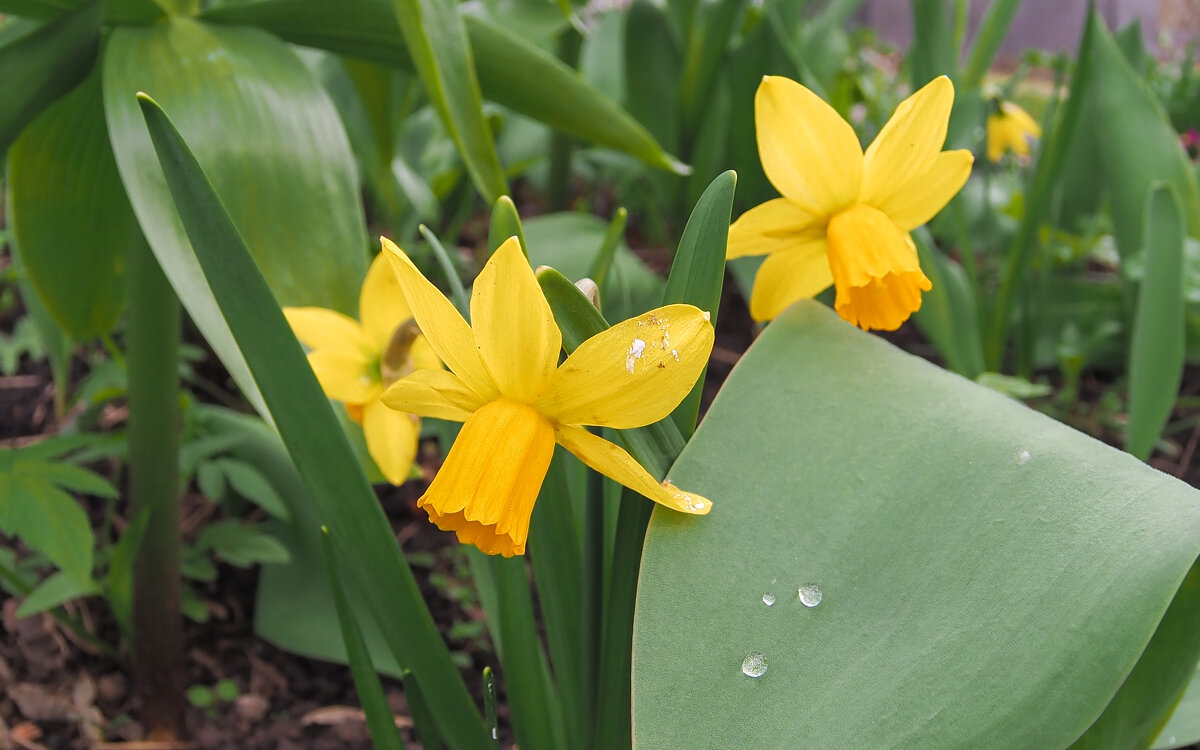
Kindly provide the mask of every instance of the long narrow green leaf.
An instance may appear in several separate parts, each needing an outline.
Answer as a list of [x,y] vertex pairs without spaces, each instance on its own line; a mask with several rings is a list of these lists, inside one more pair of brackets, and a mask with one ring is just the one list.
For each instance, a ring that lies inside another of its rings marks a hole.
[[449,655],[385,517],[346,440],[339,423],[264,280],[211,184],[165,113],[144,94],[138,100],[198,262],[234,334],[281,435],[321,515],[399,664],[412,670],[426,695],[439,696],[431,706],[443,735],[458,748],[485,748],[488,744],[478,712]]
[[[568,66],[532,43],[475,14],[463,16],[472,51],[482,97],[508,107],[564,133],[629,153],[649,164],[681,173],[688,171],[658,143],[642,125]],[[259,0],[255,2],[220,5],[202,14],[212,22],[257,25],[292,43],[318,48],[415,72],[413,61],[397,26],[396,16],[389,0],[345,0],[337,4],[323,0]]]
[[495,203],[492,210],[488,236],[488,254],[492,253],[507,239],[514,236],[518,238],[523,253],[528,256],[523,230],[518,212],[511,198],[506,195],[500,197]]
[[397,21],[427,95],[433,103],[459,151],[477,189],[489,204],[510,191],[496,152],[492,133],[483,111],[482,98],[473,62],[473,54],[457,3],[452,0],[394,0]]
[[56,321],[69,336],[82,341],[110,331],[124,306],[124,272],[130,247],[143,241],[118,173],[104,119],[99,70],[94,70],[86,82],[45,110],[11,147],[8,157],[9,216],[16,247],[29,278]]
[[681,116],[676,101],[680,77],[680,56],[667,19],[662,10],[650,0],[635,0],[627,12],[625,23],[625,75],[626,105],[630,113],[644,125],[659,143],[669,150],[676,151],[681,144]]
[[361,631],[355,619],[342,584],[336,553],[327,528],[322,528],[322,550],[328,577],[353,680],[365,715],[367,727],[376,750],[403,750],[404,745],[397,730],[392,712],[373,664]]
[[978,87],[982,82],[1023,0],[995,0],[988,4],[984,17],[980,25],[959,83],[964,89]]
[[942,74],[956,77],[956,52],[954,44],[953,12],[948,9],[946,0],[911,0],[914,38],[908,57],[912,85],[915,90]]
[[987,370],[998,371],[1007,345],[1011,326],[1016,293],[1024,284],[1037,247],[1039,229],[1049,210],[1049,200],[1060,174],[1059,170],[1070,148],[1072,136],[1080,125],[1085,100],[1091,87],[1092,72],[1091,53],[1097,22],[1087,22],[1084,27],[1076,57],[1076,64],[1069,95],[1053,128],[1044,139],[1032,184],[1024,202],[1025,210],[1009,254],[1007,266],[1002,275],[987,328],[984,344]]
[[[690,145],[701,123],[701,116],[711,95],[718,69],[725,59],[731,37],[737,29],[735,23],[739,18],[746,0],[726,0],[722,2],[696,3],[694,16],[685,39],[682,68],[680,76],[678,97],[684,141]],[[636,73],[643,76],[646,71],[642,70]]]
[[1186,228],[1178,197],[1172,186],[1160,184],[1152,189],[1146,200],[1144,232],[1144,277],[1139,287],[1129,354],[1129,411],[1125,449],[1142,460],[1148,458],[1171,413],[1183,374],[1185,321],[1183,259]]
[[599,289],[603,289],[605,281],[616,257],[616,251],[624,236],[628,213],[624,207],[618,207],[614,213],[603,241],[589,269],[588,277],[594,281]]
[[[727,171],[714,179],[695,206],[684,229],[668,278],[663,300],[664,304],[687,303],[709,312],[712,323],[716,325],[723,284],[727,238],[737,180],[737,175],[732,171]],[[705,378],[703,372],[692,390],[673,413],[673,419],[685,438],[694,431]]]
[[581,704],[579,679],[580,671],[580,538],[564,462],[571,460],[564,449],[557,447],[532,515],[530,538],[530,552],[553,670],[555,684],[562,710],[567,739],[581,737],[580,730],[590,709]]
[[93,66],[99,45],[103,0],[94,0],[44,26],[12,41],[0,49],[0,134],[0,154],[4,154],[24,128],[46,107],[84,80]]
[[[84,5],[83,0],[0,0],[0,14],[8,14],[33,19],[52,19]],[[148,23],[162,17],[164,10],[151,0],[108,0],[104,4],[104,21],[116,24],[131,24]]]

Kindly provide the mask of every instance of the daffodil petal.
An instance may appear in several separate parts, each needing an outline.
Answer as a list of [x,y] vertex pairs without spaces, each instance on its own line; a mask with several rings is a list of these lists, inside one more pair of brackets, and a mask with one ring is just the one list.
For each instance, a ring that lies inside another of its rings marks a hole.
[[442,370],[442,363],[424,335],[414,340],[410,350],[409,357],[414,370],[425,369],[429,369]]
[[863,164],[862,202],[875,206],[881,206],[894,199],[906,184],[929,169],[945,142],[949,117],[954,97],[953,85],[948,77],[940,76],[924,86],[901,103],[867,150]]
[[820,239],[804,243],[794,243],[789,249],[769,255],[760,266],[755,279],[750,301],[751,316],[758,322],[771,320],[796,301],[813,297],[834,283],[827,256],[825,240]]
[[745,212],[730,227],[727,249],[727,259],[773,253],[793,246],[798,242],[810,241],[823,236],[825,219],[807,211],[798,204],[785,198],[768,201]]
[[468,324],[445,296],[424,277],[402,250],[386,238],[381,238],[383,248],[415,319],[426,339],[438,356],[467,386],[485,400],[498,395],[495,386],[476,348],[475,337]]
[[863,152],[853,128],[829,105],[817,95],[797,82],[778,76],[764,76],[755,96],[756,135],[763,169],[771,182],[782,195],[810,208],[813,212],[827,215],[857,200],[861,181]]
[[510,556],[524,553],[531,513],[554,450],[554,427],[532,407],[505,398],[488,403],[467,420],[440,470],[418,503],[441,529],[455,531],[462,543],[474,544],[486,553]]
[[325,349],[344,352],[348,355],[353,352],[369,353],[378,351],[364,333],[358,322],[347,316],[329,309],[314,307],[284,307],[283,311],[285,318],[298,340],[311,350]]
[[542,412],[559,423],[607,426],[620,429],[644,426],[666,417],[690,391],[707,363],[715,334],[708,314],[690,305],[677,304],[662,307],[616,325],[582,343],[558,369],[549,387],[535,405]]
[[372,372],[371,362],[368,358],[358,353],[322,348],[308,354],[308,360],[322,389],[329,398],[349,404],[364,404],[378,396],[381,390],[377,372]]
[[474,282],[471,303],[471,315],[477,346],[488,371],[502,394],[522,402],[531,402],[542,392],[556,369],[562,344],[561,335],[549,306],[517,239],[508,238],[492,256]]
[[377,399],[365,405],[362,415],[362,425],[369,454],[387,480],[394,485],[403,484],[406,480],[416,455],[420,429],[420,420],[416,415],[392,410]]
[[383,351],[388,345],[397,327],[413,317],[387,257],[381,252],[371,263],[361,289],[359,303],[359,317],[364,331],[378,351]]
[[627,452],[613,443],[595,435],[580,426],[558,425],[555,429],[556,440],[590,467],[608,477],[658,503],[677,511],[695,515],[705,515],[711,511],[712,501],[697,494],[685,492],[668,481],[661,483],[657,481]]
[[887,203],[875,207],[887,215],[903,231],[910,231],[932,219],[964,186],[971,173],[974,157],[969,150],[956,150],[939,153],[928,170],[912,179],[892,196]]
[[419,369],[394,383],[383,392],[381,400],[388,408],[421,416],[464,422],[486,402],[455,374],[441,369]]
[[1040,126],[1027,111],[1015,103],[1006,101],[1001,104],[1002,113],[1013,119],[1014,123],[1026,134],[1033,137],[1039,137],[1042,135]]

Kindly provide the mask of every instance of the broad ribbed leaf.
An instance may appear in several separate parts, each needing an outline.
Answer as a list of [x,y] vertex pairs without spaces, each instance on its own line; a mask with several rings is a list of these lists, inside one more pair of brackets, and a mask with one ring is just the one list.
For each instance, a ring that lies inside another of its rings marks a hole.
[[147,91],[169,108],[239,228],[279,304],[313,305],[351,312],[356,308],[359,286],[365,273],[367,241],[354,163],[342,125],[329,98],[292,50],[273,36],[257,30],[212,25],[178,17],[160,25],[116,28],[105,46],[103,80],[106,117],[119,171],[142,229],[185,308],[245,392],[253,398],[250,375],[188,244],[134,99],[136,91]]
[[22,131],[43,109],[83,81],[93,66],[99,42],[102,6],[101,0],[94,1],[66,14],[44,26],[12,40],[0,49],[0,129],[0,154],[7,152],[12,143]]
[[[776,318],[741,361],[670,473],[672,480],[714,500],[712,514],[700,518],[657,510],[646,538],[634,635],[634,737],[639,748],[678,747],[1050,748],[1067,746],[1096,719],[1139,658],[1200,551],[1200,493],[1132,457],[853,328],[816,302],[803,302]],[[805,606],[797,592],[811,583],[824,594],[818,606]],[[752,653],[764,656],[766,672],[753,679],[754,667]]]
[[1091,73],[1097,83],[1088,90],[1090,107],[1086,120],[1095,130],[1101,166],[1110,195],[1114,235],[1122,257],[1134,256],[1141,251],[1147,194],[1154,182],[1167,181],[1177,190],[1189,236],[1200,237],[1200,190],[1188,159],[1160,104],[1130,65],[1098,13],[1093,12],[1089,21],[1094,39],[1090,53]]
[[275,424],[312,497],[319,520],[329,528],[355,588],[363,596],[400,667],[410,669],[426,694],[440,697],[430,704],[440,728],[457,748],[485,748],[488,744],[477,710],[453,664],[379,503],[362,473],[342,429],[273,296],[215,190],[169,119],[153,101],[142,97],[140,103],[174,201],[179,210],[198,261],[243,352]]
[[70,336],[81,341],[110,331],[124,305],[124,269],[131,244],[140,241],[138,228],[116,168],[104,118],[99,70],[79,87],[46,109],[11,147],[8,158],[10,220],[17,250],[29,277],[56,322]]

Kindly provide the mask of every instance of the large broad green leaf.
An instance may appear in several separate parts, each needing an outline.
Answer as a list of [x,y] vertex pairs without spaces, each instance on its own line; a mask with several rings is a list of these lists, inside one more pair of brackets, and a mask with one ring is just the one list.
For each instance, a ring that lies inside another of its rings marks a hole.
[[1093,12],[1089,21],[1094,39],[1090,52],[1091,73],[1098,84],[1089,88],[1087,122],[1094,126],[1106,185],[1111,196],[1111,210],[1117,246],[1123,258],[1136,255],[1141,249],[1147,195],[1153,183],[1163,181],[1170,183],[1178,193],[1190,237],[1200,237],[1200,194],[1195,175],[1178,138],[1160,104],[1132,68],[1098,13]]
[[1151,746],[1156,750],[1165,750],[1187,746],[1200,741],[1200,666],[1198,666],[1193,675],[1190,683],[1171,717]]
[[[735,370],[671,472],[671,479],[714,500],[713,512],[699,519],[656,510],[646,541],[634,634],[634,737],[640,748],[689,747],[1051,748],[1067,746],[1097,718],[1137,661],[1200,550],[1200,496],[1193,489],[1057,422],[854,329],[815,302],[801,302],[773,321]],[[806,606],[797,593],[811,583],[824,593],[818,607]],[[762,655],[767,671],[756,674],[754,654]]]
[[328,527],[351,579],[346,583],[362,596],[400,666],[411,671],[425,695],[438,695],[437,702],[429,702],[439,728],[455,747],[483,749],[488,744],[478,712],[449,655],[389,525],[346,440],[341,427],[254,260],[216,192],[172,123],[154,102],[142,94],[138,99],[175,203],[192,242],[194,257],[211,286],[252,372],[267,407],[311,497],[320,521]]
[[479,83],[475,71],[472,50],[456,0],[393,0],[397,21],[417,72],[429,97],[458,148],[466,168],[479,192],[489,204],[510,191],[500,164],[491,130],[484,114]]
[[359,287],[365,273],[367,241],[354,163],[342,125],[329,98],[288,46],[259,30],[210,25],[178,17],[162,24],[115,29],[107,43],[103,63],[104,108],[118,167],[140,225],[166,275],[190,315],[245,392],[254,394],[249,373],[192,253],[134,99],[135,92],[147,91],[169,108],[233,217],[277,300],[284,305],[314,305],[349,312],[355,309]]
[[93,67],[100,36],[102,1],[95,0],[42,27],[10,41],[0,48],[0,132],[0,154],[5,153],[24,127],[46,107],[79,84]]
[[[677,171],[684,170],[634,118],[568,66],[485,16],[463,15],[482,96],[571,135],[632,154],[649,164]],[[389,0],[348,0],[334,4],[321,0],[259,0],[255,2],[223,5],[206,12],[204,18],[215,22],[252,24],[273,32],[288,41],[380,63],[408,71],[415,69]]]
[[44,111],[13,145],[8,160],[10,219],[16,246],[29,277],[59,327],[80,341],[110,331],[124,304],[124,267],[131,244],[140,241],[139,231],[117,171],[104,120],[98,69],[85,83]]

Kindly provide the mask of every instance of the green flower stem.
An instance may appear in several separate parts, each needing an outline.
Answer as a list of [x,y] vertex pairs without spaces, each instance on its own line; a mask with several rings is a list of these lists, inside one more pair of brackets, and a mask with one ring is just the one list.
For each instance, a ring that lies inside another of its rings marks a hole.
[[180,603],[179,479],[178,475],[179,427],[177,363],[181,313],[178,300],[145,241],[131,247],[128,277],[128,405],[129,495],[133,515],[145,510],[149,521],[133,566],[132,650],[135,684],[142,708],[141,720],[149,735],[183,736],[184,726],[182,626]]

